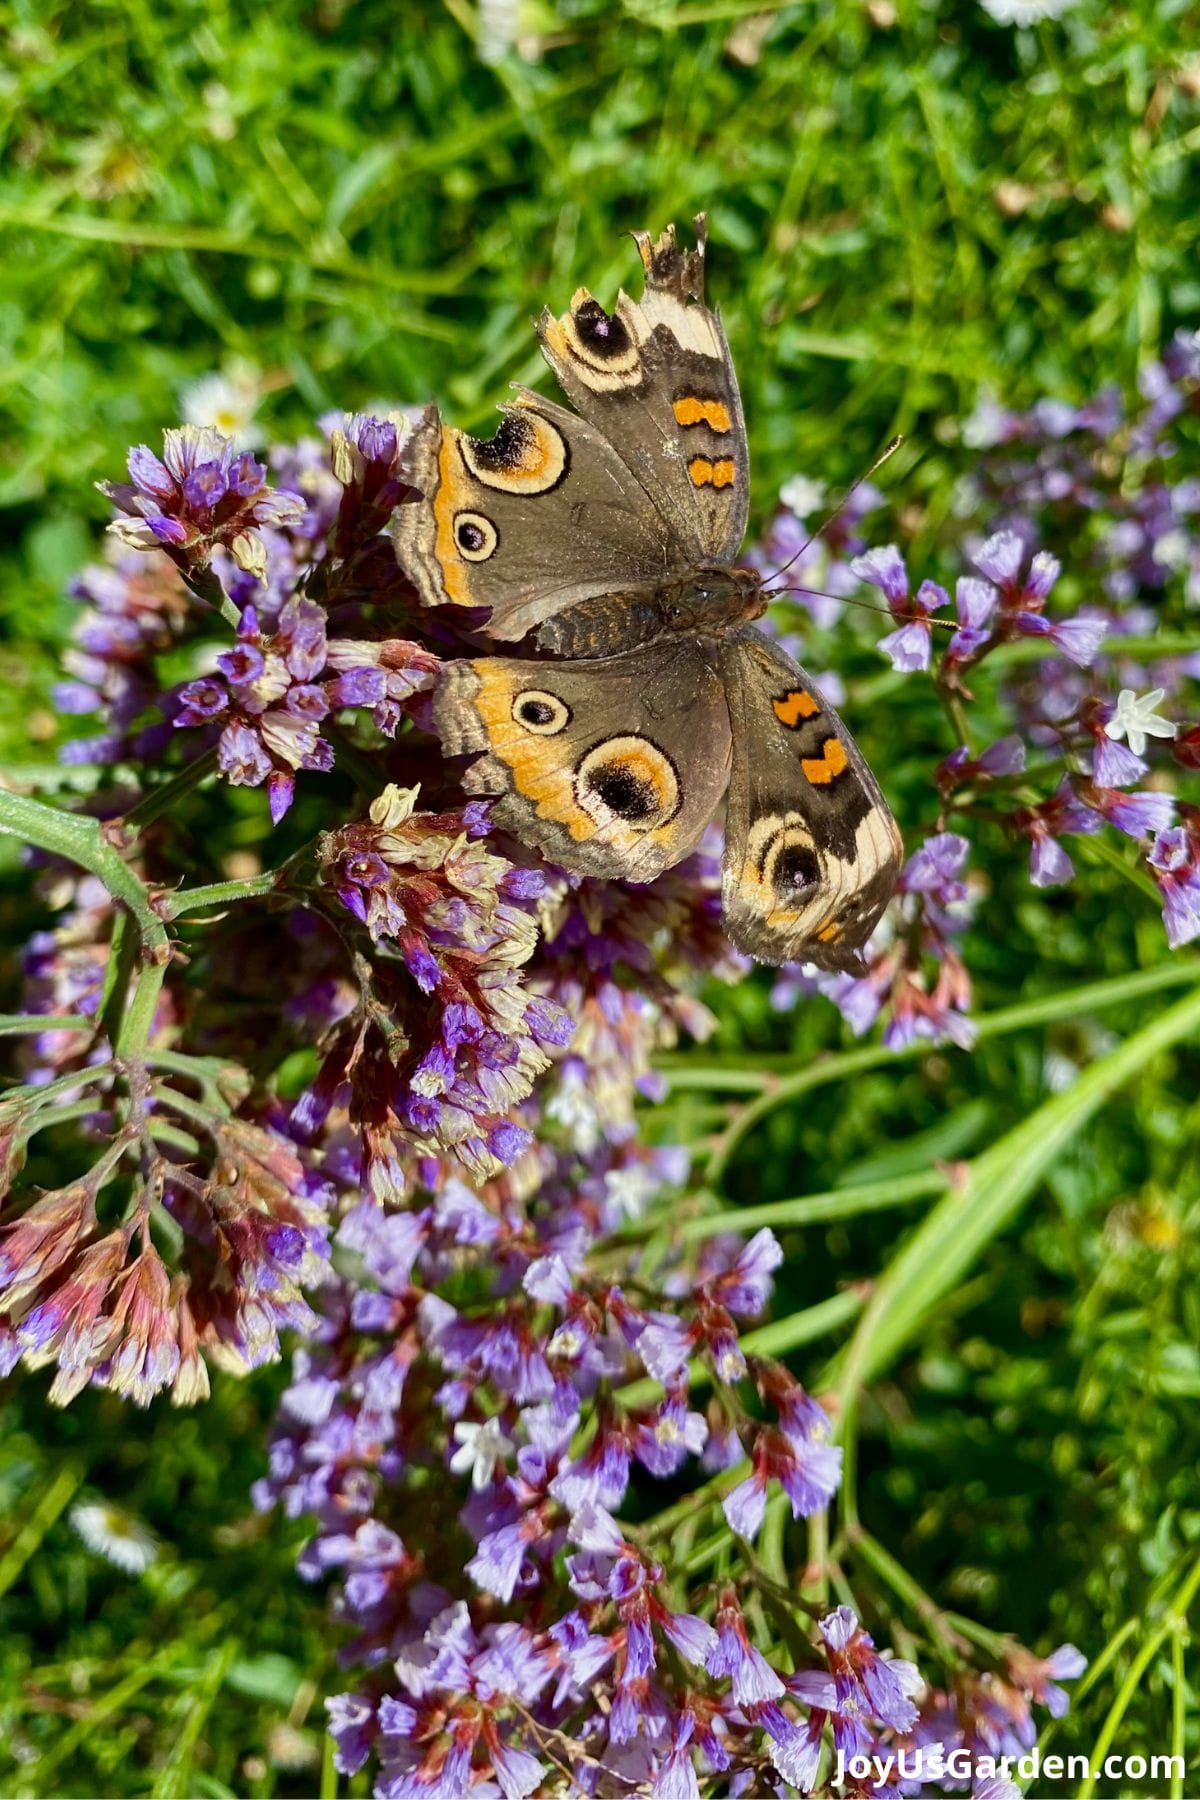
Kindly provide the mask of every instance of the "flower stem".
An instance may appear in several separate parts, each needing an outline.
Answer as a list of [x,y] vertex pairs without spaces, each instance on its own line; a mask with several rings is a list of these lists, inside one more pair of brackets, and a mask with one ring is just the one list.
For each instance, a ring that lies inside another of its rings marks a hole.
[[190,792],[217,769],[216,749],[209,749],[170,779],[152,790],[123,816],[122,824],[137,831],[171,809],[177,801]]
[[136,921],[145,951],[164,962],[169,958],[170,946],[164,924],[152,907],[147,889],[104,836],[98,820],[60,811],[24,795],[0,790],[0,832],[15,835],[31,845],[72,862],[97,876],[112,896],[123,905]]
[[174,919],[215,906],[221,906],[270,894],[278,885],[280,870],[269,870],[254,876],[204,885],[182,890],[168,897],[162,904],[162,911],[168,919]]
[[0,1014],[0,1037],[36,1035],[46,1031],[63,1030],[91,1030],[94,1025],[93,1019],[84,1015],[76,1014],[61,1015],[16,1013],[18,1014]]

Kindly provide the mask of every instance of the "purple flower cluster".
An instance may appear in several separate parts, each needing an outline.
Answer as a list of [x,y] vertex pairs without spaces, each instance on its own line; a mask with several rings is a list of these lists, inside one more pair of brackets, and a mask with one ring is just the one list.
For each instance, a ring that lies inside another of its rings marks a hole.
[[[177,1404],[191,1405],[209,1393],[205,1358],[240,1373],[278,1356],[281,1329],[308,1329],[317,1323],[302,1293],[328,1276],[327,1189],[278,1133],[235,1118],[211,1124],[208,1153],[179,1157],[180,1138],[170,1119],[125,1123],[87,1175],[66,1188],[42,1194],[0,1225],[0,1372],[7,1373],[23,1358],[29,1368],[57,1365],[50,1400],[65,1405],[90,1382],[145,1405],[165,1388]],[[105,1191],[129,1157],[136,1158],[135,1204],[115,1212]],[[155,1217],[169,1221],[182,1242],[173,1276],[150,1234]],[[190,1118],[190,1102],[162,1087],[154,1095],[160,1112],[182,1107]],[[49,1121],[13,1119],[18,1139]]]
[[[310,1578],[337,1573],[334,1614],[355,1630],[347,1655],[365,1671],[361,1686],[329,1703],[340,1768],[350,1774],[376,1753],[378,1792],[450,1796],[490,1779],[506,1794],[529,1794],[565,1766],[585,1793],[617,1780],[659,1794],[698,1793],[696,1767],[740,1789],[765,1758],[790,1782],[813,1786],[825,1721],[852,1722],[857,1743],[912,1727],[920,1680],[912,1666],[880,1657],[846,1608],[823,1622],[810,1668],[795,1675],[772,1666],[748,1614],[753,1582],[726,1580],[701,1615],[680,1606],[651,1532],[618,1522],[631,1482],[677,1479],[690,1465],[722,1470],[749,1452],[751,1473],[724,1500],[732,1529],[756,1536],[769,1484],[778,1483],[796,1517],[824,1508],[839,1482],[826,1414],[782,1366],[743,1353],[739,1324],[762,1313],[781,1251],[768,1231],[746,1244],[711,1239],[692,1271],[668,1270],[655,1305],[590,1272],[589,1254],[622,1213],[604,1194],[623,1165],[610,1151],[545,1184],[526,1200],[512,1176],[474,1194],[453,1180],[397,1215],[363,1201],[345,1218],[339,1240],[362,1260],[355,1282],[333,1293],[318,1341],[298,1356],[259,1501],[315,1516],[319,1527],[300,1564]],[[722,1403],[706,1416],[688,1403],[695,1383],[713,1383]],[[426,1492],[436,1481],[447,1529],[429,1531]],[[465,1283],[475,1291],[469,1310],[447,1298]],[[651,1277],[634,1256],[629,1274],[644,1289]],[[651,1189],[662,1176],[641,1164]]]
[[[675,1221],[706,1206],[683,1148],[643,1140],[637,1108],[664,1093],[656,1052],[713,1028],[700,983],[746,974],[721,930],[719,838],[647,887],[570,877],[499,834],[435,747],[423,699],[455,645],[446,623],[419,607],[385,527],[407,500],[404,416],[353,416],[259,464],[210,432],[168,432],[163,457],[133,452],[112,567],[86,572],[62,705],[103,725],[74,759],[131,765],[133,781],[96,801],[164,939],[139,959],[109,891],[50,868],[41,892],[70,911],[27,952],[30,1011],[74,1021],[29,1035],[27,1086],[0,1104],[0,1173],[14,1194],[0,1220],[0,1361],[56,1365],[55,1400],[92,1382],[144,1403],[165,1389],[183,1404],[207,1392],[207,1365],[242,1371],[279,1354],[281,1331],[300,1339],[257,1501],[314,1521],[301,1573],[331,1580],[349,1688],[329,1704],[342,1772],[365,1768],[387,1800],[547,1789],[679,1796],[817,1787],[830,1759],[935,1744],[983,1755],[1030,1741],[1033,1705],[1058,1713],[1082,1659],[1068,1646],[1043,1663],[1015,1647],[933,1689],[808,1578],[790,1591],[765,1573],[791,1520],[820,1519],[842,1476],[836,1397],[812,1395],[749,1335],[768,1309],[783,1249],[772,1233],[689,1235]],[[896,544],[868,548],[861,528],[882,497],[865,486],[812,545],[803,523],[824,497],[797,481],[754,560],[775,569],[817,632],[874,588],[888,616],[882,654],[933,723],[926,776],[898,798],[911,843],[894,902],[854,973],[781,972],[775,1003],[826,994],[857,1033],[881,1024],[885,1045],[972,1041],[969,931],[987,904],[975,826],[1001,825],[1045,888],[1074,875],[1064,840],[1114,830],[1136,843],[1174,946],[1200,934],[1200,815],[1174,788],[1200,761],[1180,660],[1145,663],[1135,597],[1175,558],[1194,511],[1181,483],[1124,481],[1121,513],[1092,452],[1124,425],[1100,403],[1005,424],[997,454],[1034,458],[1022,496],[986,455],[976,494],[992,503],[956,564],[917,581]],[[339,768],[344,806],[274,874],[209,886],[202,928],[175,906],[179,869],[195,865],[194,816],[129,809],[165,775],[183,798],[214,763],[227,785],[263,789],[273,823],[292,805],[298,773]],[[1198,380],[1185,342],[1171,346],[1125,450],[1157,472]],[[50,1194],[18,1187],[29,1138],[71,1115],[95,1153],[87,1174]],[[1073,508],[1094,522],[1100,602],[1058,537]],[[1145,542],[1118,550],[1100,527],[1136,516]],[[132,1010],[121,981],[162,982]]]
[[564,1009],[532,992],[520,973],[537,945],[537,923],[531,907],[544,889],[541,871],[516,866],[484,847],[488,808],[478,802],[452,814],[414,813],[416,791],[389,786],[371,806],[368,820],[324,835],[318,848],[322,878],[377,951],[358,1003],[337,1021],[324,1046],[319,1077],[296,1109],[296,1124],[309,1136],[340,1106],[363,1135],[362,1177],[372,1192],[398,1202],[404,1191],[404,1150],[452,1156],[480,1179],[525,1155],[533,1137],[514,1115],[555,1050],[570,1041],[574,1027]]
[[120,543],[136,550],[161,549],[184,572],[205,567],[215,547],[225,548],[239,568],[256,575],[266,573],[266,553],[259,531],[264,526],[279,528],[297,521],[302,507],[297,497],[269,489],[266,469],[248,452],[236,452],[231,440],[210,427],[186,426],[165,431],[162,460],[143,444],[130,451],[128,459],[129,483],[103,483],[100,488],[113,502],[121,516],[109,528]]
[[218,767],[232,785],[267,786],[272,821],[278,823],[293,802],[297,769],[330,770],[334,763],[334,747],[322,734],[322,723],[345,708],[369,708],[378,731],[394,736],[405,703],[435,683],[437,660],[417,644],[403,640],[365,641],[347,638],[329,639],[325,611],[313,601],[297,596],[281,607],[273,634],[261,633],[256,609],[248,602],[242,612],[235,645],[217,656],[215,673],[190,682],[181,689],[173,722],[176,728],[219,726]]

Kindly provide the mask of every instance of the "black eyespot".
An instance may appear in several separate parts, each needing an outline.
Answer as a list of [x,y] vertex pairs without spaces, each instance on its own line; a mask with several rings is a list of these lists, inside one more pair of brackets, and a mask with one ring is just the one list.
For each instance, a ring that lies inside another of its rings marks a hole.
[[816,853],[810,846],[801,844],[784,845],[774,860],[771,872],[772,883],[778,894],[793,894],[810,886],[820,878],[820,865]]
[[518,715],[521,721],[527,724],[536,726],[550,724],[555,719],[555,711],[549,702],[538,700],[528,700],[519,707]]
[[479,563],[486,561],[495,553],[500,540],[495,526],[482,512],[464,511],[455,515],[453,526],[455,542],[463,558],[470,562]]
[[623,321],[617,316],[608,314],[595,298],[590,298],[581,304],[572,316],[576,332],[581,342],[587,346],[597,358],[617,358],[626,354],[632,346],[629,333]]
[[612,762],[588,771],[585,777],[586,785],[614,815],[630,822],[636,822],[656,814],[662,806],[661,796],[651,783],[642,779],[627,764]]
[[519,411],[512,411],[504,414],[494,437],[490,440],[468,439],[473,462],[490,472],[506,473],[521,469],[536,444],[536,431],[530,420]]

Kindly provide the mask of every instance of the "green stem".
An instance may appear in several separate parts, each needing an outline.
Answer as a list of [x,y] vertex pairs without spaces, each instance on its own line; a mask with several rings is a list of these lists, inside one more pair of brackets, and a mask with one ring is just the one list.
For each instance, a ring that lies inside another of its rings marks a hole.
[[204,604],[212,608],[236,633],[241,623],[241,615],[234,603],[226,593],[213,570],[209,566],[190,571],[180,571],[182,581],[189,591]]
[[29,1517],[19,1530],[0,1560],[0,1596],[9,1590],[77,1490],[83,1478],[83,1470],[73,1463],[61,1468],[38,1501]]
[[111,895],[125,907],[137,923],[145,951],[165,962],[171,950],[164,922],[152,908],[146,888],[104,836],[98,820],[65,813],[25,796],[0,790],[0,833],[9,833],[49,853],[62,857],[98,876]]
[[114,1045],[116,1056],[128,1067],[143,1062],[155,1011],[162,988],[166,971],[164,964],[148,963],[141,968],[137,977],[132,996],[124,1011]]
[[888,1585],[905,1606],[919,1617],[941,1644],[957,1656],[965,1656],[971,1647],[950,1625],[945,1614],[893,1556],[875,1539],[859,1526],[846,1529],[846,1541],[868,1567]]
[[0,1037],[36,1035],[45,1031],[62,1030],[92,1030],[95,1021],[84,1015],[0,1014]]
[[[742,1231],[823,1223],[890,1208],[942,1193],[949,1184],[946,1175],[936,1170],[927,1170],[885,1181],[868,1183],[755,1206],[727,1206],[680,1222],[671,1234],[675,1242],[697,1241],[732,1229]],[[648,1221],[637,1235],[646,1236],[662,1222],[658,1218]]]
[[250,877],[205,885],[182,890],[168,897],[163,904],[163,911],[171,920],[215,906],[223,906],[244,900],[268,895],[277,888],[280,871],[272,870]]
[[144,796],[123,818],[122,824],[137,831],[168,811],[217,769],[216,749],[211,749],[188,765],[177,774]]

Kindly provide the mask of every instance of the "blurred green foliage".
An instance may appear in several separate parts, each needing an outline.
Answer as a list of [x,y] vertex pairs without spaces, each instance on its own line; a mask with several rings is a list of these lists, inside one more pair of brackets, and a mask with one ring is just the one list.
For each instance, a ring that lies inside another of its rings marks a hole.
[[[1059,23],[1013,32],[968,0],[820,0],[779,8],[721,0],[535,0],[519,9],[515,48],[487,66],[467,0],[410,5],[319,0],[252,11],[213,0],[34,0],[0,7],[0,342],[1,765],[51,763],[56,727],[45,697],[74,611],[63,584],[89,553],[106,511],[91,485],[176,418],[187,383],[240,356],[264,375],[263,437],[299,432],[322,410],[438,396],[459,424],[480,426],[511,380],[541,380],[529,319],[585,281],[607,302],[632,266],[624,229],[710,212],[713,296],[722,303],[747,406],[760,517],[795,469],[845,483],[899,430],[909,435],[886,480],[917,556],[952,533],[954,479],[970,461],[956,427],[984,384],[1013,404],[1134,384],[1139,358],[1200,314],[1200,71],[1195,3],[1083,4]],[[877,1389],[865,1419],[862,1517],[938,1600],[1035,1645],[1127,1646],[1074,1710],[1053,1747],[1089,1747],[1169,1582],[1198,1550],[1197,1052],[1187,1047],[1159,1056],[1073,1147],[914,1352]],[[247,1518],[279,1375],[218,1387],[202,1414],[135,1416],[99,1395],[51,1416],[37,1378],[15,1384],[0,1421],[0,1784],[13,1793],[309,1794],[320,1782],[321,1695],[338,1688],[332,1628],[291,1570],[299,1526]],[[759,1201],[896,1176],[975,1153],[1026,1117],[1057,1083],[1163,1001],[871,1071],[772,1115],[729,1172],[732,1191]],[[969,946],[981,1008],[1089,982],[1165,957],[1155,906],[1115,871],[1056,896],[1034,895],[1012,855],[996,860],[988,920]],[[722,1028],[705,1056],[726,1068],[795,1067],[840,1041],[830,1008],[814,1004],[781,1021],[750,981],[716,998]],[[802,1286],[778,1305],[804,1305],[883,1265],[904,1215],[889,1211],[807,1231]],[[164,1551],[141,1581],[106,1568],[67,1522],[75,1499],[101,1495],[149,1522]],[[1181,1707],[1193,1758],[1200,1747],[1193,1694],[1164,1646],[1136,1689],[1116,1747],[1164,1750]],[[888,776],[902,792],[924,780],[939,723],[914,713]],[[720,1121],[711,1094],[673,1096],[654,1129],[695,1135]],[[5,937],[15,944],[38,918],[20,879],[3,893]],[[863,736],[888,746],[886,684],[878,707]]]

